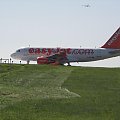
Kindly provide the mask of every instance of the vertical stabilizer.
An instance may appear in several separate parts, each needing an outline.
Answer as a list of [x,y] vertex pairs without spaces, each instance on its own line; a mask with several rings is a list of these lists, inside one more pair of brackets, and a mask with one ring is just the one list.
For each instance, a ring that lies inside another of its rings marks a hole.
[[116,49],[120,49],[120,26],[118,29],[111,37],[101,48],[107,48]]

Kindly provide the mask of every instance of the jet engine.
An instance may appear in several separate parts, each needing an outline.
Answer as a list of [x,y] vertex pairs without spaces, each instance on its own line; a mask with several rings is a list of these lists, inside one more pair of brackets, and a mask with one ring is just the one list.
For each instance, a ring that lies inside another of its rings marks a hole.
[[48,59],[49,58],[39,57],[37,60],[37,64],[49,64],[50,63]]
[[59,62],[52,59],[51,61],[49,58],[42,57],[38,57],[37,60],[37,64],[47,64],[60,65],[64,65],[60,63]]

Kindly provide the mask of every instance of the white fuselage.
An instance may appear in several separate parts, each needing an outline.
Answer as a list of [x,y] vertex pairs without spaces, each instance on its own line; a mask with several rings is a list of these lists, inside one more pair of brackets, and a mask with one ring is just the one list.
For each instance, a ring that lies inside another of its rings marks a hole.
[[24,49],[20,49],[16,51],[16,52],[11,55],[12,58],[25,61],[37,61],[37,58],[40,57],[46,57],[51,56],[57,53],[61,52],[61,51],[66,53],[66,56],[67,58],[69,60],[64,63],[69,62],[86,62],[100,60],[109,58],[119,56],[120,54],[120,49],[107,49],[103,48],[95,49],[86,49],[82,48],[78,49],[70,48],[22,48]]

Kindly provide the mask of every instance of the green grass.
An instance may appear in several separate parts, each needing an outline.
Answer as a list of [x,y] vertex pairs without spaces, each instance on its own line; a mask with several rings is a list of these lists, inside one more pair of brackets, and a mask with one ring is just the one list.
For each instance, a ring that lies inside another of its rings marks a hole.
[[47,65],[16,65],[0,64],[0,120],[119,120],[120,116],[119,112],[120,110],[120,68],[98,68],[76,67],[57,66]]

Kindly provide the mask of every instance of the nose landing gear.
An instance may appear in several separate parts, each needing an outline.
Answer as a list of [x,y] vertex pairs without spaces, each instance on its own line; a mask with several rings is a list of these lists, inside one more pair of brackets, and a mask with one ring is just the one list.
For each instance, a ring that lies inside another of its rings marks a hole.
[[28,64],[31,62],[28,60],[27,63]]

